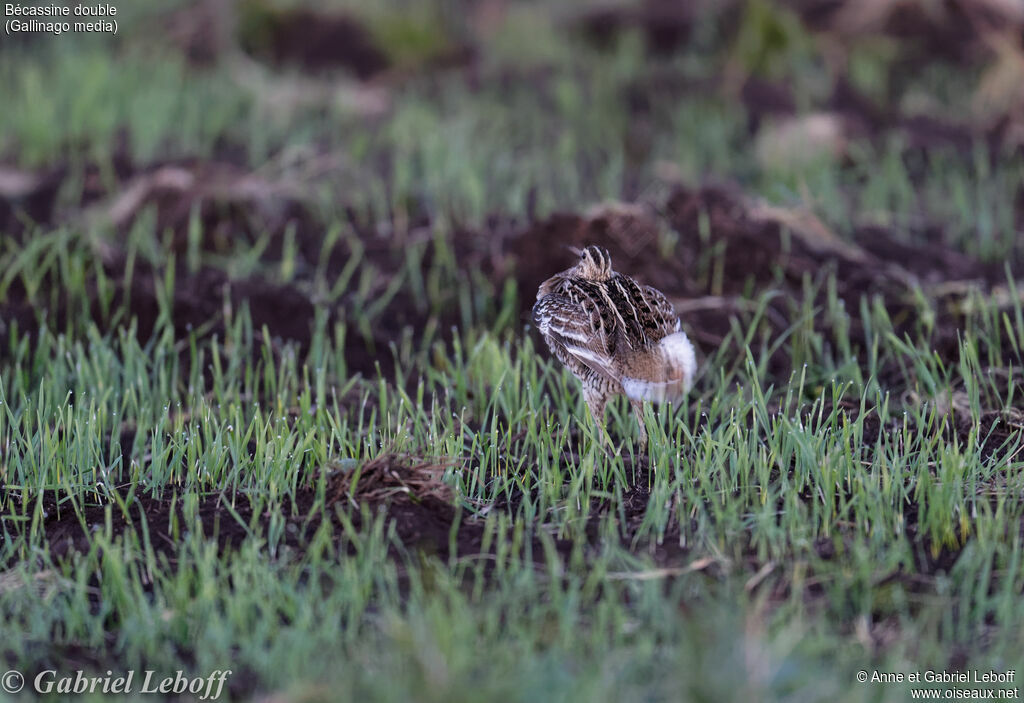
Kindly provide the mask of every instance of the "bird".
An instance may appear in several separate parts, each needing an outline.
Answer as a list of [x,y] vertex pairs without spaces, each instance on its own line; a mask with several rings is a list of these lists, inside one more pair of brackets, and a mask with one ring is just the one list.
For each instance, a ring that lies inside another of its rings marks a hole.
[[673,306],[663,293],[613,269],[608,249],[595,245],[572,250],[580,257],[574,266],[551,277],[540,285],[532,312],[536,325],[554,356],[581,381],[583,397],[603,443],[611,445],[602,423],[606,405],[615,394],[625,394],[638,421],[642,451],[646,453],[648,438],[644,421],[643,402],[678,402],[690,391],[696,371],[695,350],[682,328]]

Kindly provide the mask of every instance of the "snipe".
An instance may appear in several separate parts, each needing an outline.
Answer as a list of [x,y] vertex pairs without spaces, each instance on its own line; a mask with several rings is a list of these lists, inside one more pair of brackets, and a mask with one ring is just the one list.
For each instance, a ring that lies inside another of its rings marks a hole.
[[603,429],[603,416],[608,400],[620,392],[628,397],[640,428],[641,445],[646,452],[647,436],[643,414],[643,401],[677,402],[689,391],[696,371],[696,361],[693,347],[683,330],[672,305],[662,293],[612,269],[609,251],[597,246],[588,246],[579,252],[577,265],[546,280],[539,288],[533,314],[542,335],[555,356],[582,382],[583,394],[603,441],[609,441]]

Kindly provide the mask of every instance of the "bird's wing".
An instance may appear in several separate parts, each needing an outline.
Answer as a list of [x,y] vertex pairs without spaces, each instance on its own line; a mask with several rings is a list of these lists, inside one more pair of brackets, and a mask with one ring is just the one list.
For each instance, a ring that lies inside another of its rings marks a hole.
[[535,320],[542,334],[555,355],[575,373],[582,371],[581,366],[614,383],[619,381],[612,361],[614,349],[609,348],[610,339],[601,324],[599,312],[588,309],[584,304],[572,301],[568,296],[554,294],[545,296],[538,300],[533,309]]
[[662,292],[650,286],[643,286],[642,289],[650,304],[658,321],[663,327],[663,334],[669,334],[681,331],[681,323],[675,312],[674,307]]

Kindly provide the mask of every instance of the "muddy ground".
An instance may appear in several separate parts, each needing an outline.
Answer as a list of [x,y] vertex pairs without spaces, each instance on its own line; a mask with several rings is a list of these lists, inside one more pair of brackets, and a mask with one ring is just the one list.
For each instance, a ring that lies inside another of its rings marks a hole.
[[[859,229],[853,242],[845,241],[808,213],[780,209],[749,199],[734,186],[677,187],[663,203],[620,203],[598,206],[583,213],[560,213],[495,236],[463,229],[452,232],[460,260],[496,276],[514,278],[520,290],[521,317],[528,321],[532,292],[543,279],[573,263],[571,248],[596,243],[609,249],[616,268],[664,291],[679,307],[685,327],[700,349],[711,350],[726,342],[733,316],[742,315],[749,301],[768,291],[776,291],[765,320],[773,336],[784,333],[804,292],[804,282],[835,273],[837,297],[845,304],[853,347],[861,352],[860,299],[875,297],[883,301],[898,331],[918,332],[912,290],[924,289],[935,304],[937,319],[930,342],[943,361],[954,365],[958,359],[957,335],[964,322],[953,302],[971,288],[990,291],[1006,285],[1004,267],[975,261],[936,242],[926,247],[909,245],[878,225]],[[475,554],[481,547],[482,525],[458,507],[428,465],[410,457],[385,457],[354,497],[333,477],[320,500],[314,485],[300,489],[293,501],[285,544],[299,549],[320,523],[307,518],[314,507],[341,502],[386,510],[402,543],[409,549],[449,559],[449,535],[454,524],[458,554]],[[206,267],[190,273],[179,263],[172,316],[176,335],[224,335],[224,306],[248,305],[257,329],[265,325],[278,341],[309,345],[318,303],[311,299],[301,280],[287,286],[252,277],[232,281],[223,270]],[[202,249],[216,252],[224,239],[252,236],[248,223],[268,207],[277,214],[273,238],[281,237],[286,227],[295,227],[301,264],[310,269],[320,253],[320,234],[299,201],[249,202],[230,189],[219,199],[209,191],[153,188],[145,197],[155,203],[159,221],[174,232],[174,246],[182,246],[193,207],[205,224]],[[44,528],[55,557],[88,548],[90,530],[104,521],[104,507],[87,507],[82,515],[58,507],[50,496]],[[137,334],[144,342],[154,331],[159,311],[156,290],[164,272],[138,265],[130,289],[117,291],[115,303],[127,298]],[[28,299],[15,282],[0,310],[0,319],[31,331],[40,317],[60,330],[69,322],[63,300],[51,311]],[[250,532],[220,508],[227,495],[211,495],[201,503],[198,516],[201,529],[226,547],[237,547]],[[137,496],[157,549],[171,549],[176,542],[168,530],[175,510],[182,522],[181,508],[172,509],[170,497]],[[641,457],[632,466],[622,538],[629,543],[646,510],[649,467]],[[429,321],[399,295],[385,313],[393,322],[375,328],[379,349],[398,341],[404,326],[422,329]],[[1023,426],[994,409],[982,415],[982,433],[988,453],[1006,451]],[[916,534],[915,507],[907,504],[906,537],[919,546],[918,574],[929,574],[952,565],[958,552],[944,548],[938,555]],[[402,252],[369,234],[365,240],[365,259],[385,273],[402,266]],[[376,375],[364,342],[356,338],[346,350],[352,374]],[[771,359],[768,382],[786,383],[794,363],[784,346]],[[661,545],[649,545],[652,556],[664,565],[678,564],[683,557],[669,533]],[[124,259],[114,246],[100,263],[112,281],[123,281]],[[667,229],[679,236],[674,252],[667,259],[655,254],[659,233]],[[897,393],[912,384],[896,367],[881,372]],[[866,446],[873,446],[880,433],[899,431],[867,418]],[[94,321],[104,329],[127,321],[104,319],[96,299],[87,304]],[[344,247],[330,257],[329,270],[340,271],[347,259]],[[254,519],[243,496],[234,506],[245,523]],[[964,418],[949,431],[965,440],[971,424]],[[332,319],[344,318],[346,299],[327,309]],[[131,522],[115,512],[112,528],[117,535]],[[135,439],[128,433],[119,440],[123,451],[129,452]],[[458,318],[456,309],[440,311],[446,324]],[[281,251],[272,245],[264,253],[273,262]],[[596,504],[592,521],[596,529],[603,507]],[[815,326],[828,335],[828,321],[820,317]],[[711,239],[701,239],[702,218]],[[1010,361],[1013,352],[1008,348],[998,352]],[[824,305],[823,288],[814,303]],[[856,407],[843,408],[852,417]]]

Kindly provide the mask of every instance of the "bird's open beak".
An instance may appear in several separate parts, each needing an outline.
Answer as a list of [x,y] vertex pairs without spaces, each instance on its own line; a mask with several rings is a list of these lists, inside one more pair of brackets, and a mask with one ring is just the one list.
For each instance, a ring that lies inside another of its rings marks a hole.
[[568,249],[577,256],[582,256],[583,252],[583,250],[577,247],[571,246],[567,246]]

